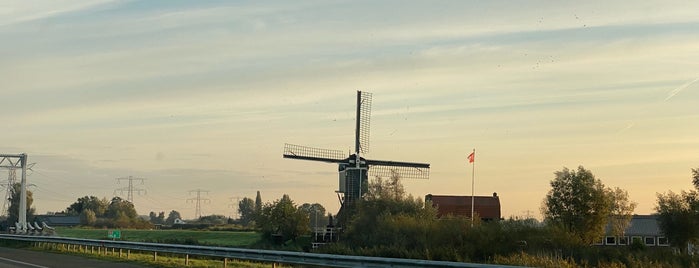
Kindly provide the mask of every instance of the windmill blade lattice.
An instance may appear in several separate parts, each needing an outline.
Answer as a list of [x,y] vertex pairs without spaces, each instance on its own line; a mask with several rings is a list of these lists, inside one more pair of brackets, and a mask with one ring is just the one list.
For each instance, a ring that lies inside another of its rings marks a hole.
[[361,198],[368,190],[369,178],[373,176],[388,178],[395,174],[401,178],[414,179],[429,179],[430,164],[421,163],[375,160],[366,159],[363,155],[369,152],[370,123],[371,117],[372,93],[358,91],[356,100],[355,143],[354,153],[347,154],[339,150],[332,150],[289,144],[285,143],[283,157],[293,159],[315,161],[338,164],[338,185],[339,189],[335,192],[340,200],[341,206],[338,218],[347,220],[353,203]]
[[368,173],[370,177],[390,178],[394,172],[402,179],[429,179],[429,164],[427,167],[417,166],[396,166],[380,165],[374,164],[369,166]]
[[296,159],[318,161],[334,163],[344,162],[348,156],[340,150],[334,150],[296,145],[287,143],[284,147],[283,157]]
[[363,154],[369,153],[370,124],[372,97],[372,93],[366,92],[358,91],[357,107],[356,130],[356,152]]

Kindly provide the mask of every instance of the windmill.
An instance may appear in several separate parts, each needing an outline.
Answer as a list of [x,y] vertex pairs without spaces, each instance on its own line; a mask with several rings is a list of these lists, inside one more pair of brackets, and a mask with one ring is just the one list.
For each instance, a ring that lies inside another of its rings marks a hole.
[[336,191],[341,204],[340,214],[363,195],[368,190],[368,176],[376,176],[386,178],[396,174],[401,178],[428,179],[430,164],[366,159],[361,156],[369,152],[369,134],[371,105],[372,97],[371,93],[358,91],[357,96],[355,139],[355,152],[348,156],[340,150],[332,150],[289,144],[285,144],[283,157],[286,158],[339,164],[339,190]]

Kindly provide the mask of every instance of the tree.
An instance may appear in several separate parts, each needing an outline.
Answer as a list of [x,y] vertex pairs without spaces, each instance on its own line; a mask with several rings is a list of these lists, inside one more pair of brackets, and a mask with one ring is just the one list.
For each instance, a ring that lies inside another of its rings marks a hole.
[[625,231],[629,226],[632,218],[633,212],[637,205],[637,203],[629,200],[628,196],[628,192],[618,187],[613,188],[615,189],[608,189],[608,195],[611,200],[611,210],[610,223],[612,234],[615,236],[623,236]]
[[110,202],[105,212],[105,217],[115,220],[121,217],[125,217],[129,219],[134,219],[138,217],[138,215],[132,203],[119,197],[114,197]]
[[399,200],[405,196],[405,191],[403,186],[400,180],[400,175],[395,171],[391,169],[391,175],[388,180],[385,180],[381,177],[377,177],[373,180],[369,182],[368,191],[365,197],[369,200],[384,199],[390,199]]
[[130,227],[134,219],[125,214],[123,211],[118,211],[114,216],[112,219],[113,225],[118,228],[123,228]]
[[104,214],[109,204],[109,202],[104,198],[100,199],[94,196],[83,196],[85,197],[78,198],[77,201],[72,204],[66,209],[66,213],[70,215],[80,215],[84,210],[89,209],[93,211],[96,217],[100,217],[104,216]]
[[308,232],[309,231],[308,224],[308,214],[298,209],[288,195],[284,194],[282,198],[270,204],[264,205],[257,221],[256,222],[258,226],[262,231],[264,237],[271,239],[275,236],[281,236],[282,241],[290,240],[294,240],[299,236]]
[[542,210],[546,221],[562,227],[567,231],[573,233],[584,243],[589,244],[604,234],[604,229],[612,208],[612,200],[601,181],[595,178],[591,172],[580,165],[576,171],[565,168],[554,173],[556,177],[550,182],[552,189],[547,193]]
[[[393,252],[388,254],[413,250],[420,252],[430,252],[455,240],[464,241],[464,238],[456,238],[467,234],[463,231],[470,226],[470,221],[460,218],[455,220],[449,219],[437,220],[437,209],[430,205],[426,206],[422,199],[406,196],[397,174],[394,173],[389,180],[385,181],[378,177],[370,183],[366,199],[357,202],[356,212],[347,223],[343,241],[347,244],[378,251],[386,249]],[[444,228],[449,234],[439,235],[435,232],[439,223],[457,225]],[[381,255],[395,257],[407,257],[409,256]],[[428,240],[436,242],[430,245]]]
[[254,207],[254,211],[255,215],[259,215],[261,213],[262,207],[263,206],[261,196],[260,191],[257,191],[256,196]]
[[695,243],[699,241],[699,191],[699,168],[696,169],[692,168],[692,182],[696,190],[683,191],[679,194],[670,191],[666,194],[657,193],[657,204],[655,208],[658,218],[660,228],[672,245],[678,247],[686,252],[687,248],[687,244],[691,242]]
[[164,224],[165,222],[165,213],[166,212],[162,211],[160,213],[159,211],[157,218],[157,222],[160,224]]
[[95,225],[97,218],[95,213],[90,209],[86,209],[84,210],[83,210],[79,217],[80,219],[80,223],[85,226],[91,226]]
[[175,220],[177,219],[181,219],[181,216],[179,212],[174,210],[170,211],[167,218],[165,221],[166,224],[170,225],[174,224]]
[[[13,224],[18,221],[19,217],[19,212],[21,196],[21,183],[15,183],[11,191],[11,195],[9,199],[10,205],[8,209],[8,223]],[[35,214],[35,210],[32,206],[33,200],[33,194],[30,190],[26,190],[26,216],[28,220]]]
[[202,224],[221,225],[226,224],[228,219],[226,216],[222,215],[207,215],[209,216],[204,216],[197,220],[197,223]]
[[684,251],[687,249],[687,243],[699,241],[699,194],[695,191],[682,191],[680,195],[670,191],[666,194],[657,193],[657,203],[656,210],[658,217],[660,228],[672,245],[678,247]]
[[319,220],[320,218],[321,222],[324,222],[326,210],[321,204],[317,203],[312,204],[306,203],[300,205],[298,209],[309,215],[309,218],[313,224],[310,225],[316,228],[320,226],[324,226],[324,224],[323,223],[318,223],[318,218]]
[[151,211],[149,214],[149,221],[153,224],[164,224],[165,220],[164,216],[164,212],[159,212],[157,215],[155,212]]
[[238,213],[240,216],[240,221],[242,225],[247,226],[254,223],[256,218],[255,205],[254,201],[251,199],[246,197],[239,201],[238,207],[239,205]]

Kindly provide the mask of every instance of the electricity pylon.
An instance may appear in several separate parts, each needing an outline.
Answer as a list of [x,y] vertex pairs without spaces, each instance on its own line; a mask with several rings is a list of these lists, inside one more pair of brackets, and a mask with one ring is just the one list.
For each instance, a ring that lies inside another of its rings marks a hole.
[[142,194],[140,193],[146,193],[145,189],[135,188],[133,184],[134,180],[138,181],[140,180],[142,185],[143,183],[144,185],[145,178],[135,178],[131,176],[127,177],[116,178],[118,184],[123,180],[128,180],[128,186],[117,189],[113,192],[115,196],[118,190],[122,196],[126,191],[127,193],[127,201],[131,202],[133,205],[133,193],[136,192],[140,195]]
[[206,203],[210,203],[210,200],[206,198],[202,198],[201,195],[203,193],[207,194],[210,192],[207,190],[195,189],[197,190],[190,190],[189,193],[191,194],[195,192],[196,192],[196,198],[191,198],[187,199],[187,202],[196,202],[195,216],[197,219],[201,218],[201,204],[202,202]]
[[[27,222],[26,217],[27,207],[27,203],[26,201],[27,197],[26,186],[27,188],[26,177],[26,172],[28,168],[27,157],[27,153],[23,153],[19,154],[0,154],[0,167],[8,168],[21,168],[22,172],[20,190],[20,195],[18,216],[18,222],[19,228],[15,231],[18,233],[26,233],[27,229]],[[14,161],[12,160],[17,159]]]
[[12,166],[9,166],[8,169],[9,172],[8,177],[6,184],[2,184],[6,189],[5,197],[3,205],[2,212],[5,215],[9,215],[9,209],[10,203],[9,201],[12,195],[12,191],[15,183],[16,183],[16,168]]
[[[239,207],[240,201],[243,197],[235,196],[229,198],[231,202],[233,202],[235,198],[235,203],[229,204],[228,208],[233,208],[234,210],[234,214],[232,215],[236,215],[236,218],[238,218],[237,216],[239,211]],[[232,216],[231,218],[233,218]]]
[[[13,188],[16,183],[16,171],[18,167],[20,161],[15,161],[11,158],[7,158],[3,157],[3,161],[9,163],[0,167],[1,168],[8,168],[8,178],[6,182],[2,182],[0,186],[5,188],[5,197],[2,210],[0,214],[5,215],[9,215],[9,209],[10,203],[9,201],[12,195]],[[27,165],[26,170],[31,171],[35,163],[31,163]]]

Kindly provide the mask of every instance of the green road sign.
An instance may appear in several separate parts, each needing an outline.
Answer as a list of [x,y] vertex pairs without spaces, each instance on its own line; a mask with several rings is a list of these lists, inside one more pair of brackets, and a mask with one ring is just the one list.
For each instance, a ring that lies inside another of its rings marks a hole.
[[120,230],[109,230],[108,233],[108,238],[116,239],[120,239],[121,238],[121,234]]

